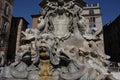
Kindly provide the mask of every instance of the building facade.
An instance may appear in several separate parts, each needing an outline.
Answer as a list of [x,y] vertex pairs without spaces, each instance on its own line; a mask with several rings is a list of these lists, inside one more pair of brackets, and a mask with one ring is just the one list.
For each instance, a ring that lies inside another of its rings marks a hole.
[[28,28],[28,24],[30,24],[22,17],[12,17],[12,22],[10,30],[10,34],[8,48],[8,52],[10,53],[7,54],[7,58],[8,62],[15,59],[15,55],[19,47],[22,42],[21,41],[21,32],[26,30]]
[[111,59],[110,60],[114,62],[120,62],[120,16],[118,16],[114,21],[110,23],[105,25],[103,28],[104,36],[104,40],[105,52],[106,54],[111,56]]
[[[91,33],[94,33],[95,30],[100,30],[102,29],[102,17],[99,4],[94,4],[88,5],[88,4],[84,7],[83,8],[83,15],[86,19],[86,26],[91,28]],[[100,31],[98,31],[98,32],[99,32]]]
[[0,0],[0,52],[8,53],[7,52],[7,47],[8,49],[7,45],[8,47],[8,41],[10,29],[12,14],[13,7],[14,1],[15,0]]

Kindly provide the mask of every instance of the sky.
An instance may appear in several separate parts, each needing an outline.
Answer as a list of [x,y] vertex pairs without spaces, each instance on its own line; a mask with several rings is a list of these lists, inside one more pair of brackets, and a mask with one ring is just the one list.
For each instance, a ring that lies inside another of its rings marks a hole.
[[[33,26],[32,25],[32,20],[31,16],[32,14],[36,14],[40,13],[41,8],[40,7],[38,4],[39,4],[41,0],[15,0],[13,11],[13,16],[18,17],[24,17],[29,23],[29,27]],[[87,0],[85,1],[89,4],[94,4],[99,3],[100,5],[102,16],[102,18],[103,26],[108,23],[112,21],[118,16],[120,15],[120,0]]]

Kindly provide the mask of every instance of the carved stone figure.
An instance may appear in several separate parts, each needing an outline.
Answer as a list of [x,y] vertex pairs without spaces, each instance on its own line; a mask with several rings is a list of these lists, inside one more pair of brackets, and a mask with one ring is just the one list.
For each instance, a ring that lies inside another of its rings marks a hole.
[[45,20],[43,16],[40,16],[38,22],[39,20],[39,24],[37,25],[37,29],[41,31],[44,29],[45,25]]
[[[103,49],[99,49],[100,47],[104,47],[102,45],[103,41],[101,32],[101,28],[99,29],[93,29],[86,27],[85,19],[82,15],[82,9],[76,2],[76,0],[44,0],[41,2],[44,2],[43,8],[40,14],[39,21],[37,28],[32,29],[28,29],[24,32],[22,32],[23,36],[21,41],[28,41],[23,45],[21,45],[16,55],[16,58],[14,63],[7,67],[3,67],[2,72],[1,70],[2,75],[0,75],[0,76],[6,80],[115,80],[108,72],[107,74],[107,70],[105,66],[106,61],[104,55]],[[94,33],[90,31],[95,31]]]
[[[46,34],[41,34],[37,40],[36,41],[37,54],[38,60],[37,61],[41,60],[40,59],[41,57],[44,61],[44,57],[45,59],[49,58],[48,59],[50,58],[51,63],[56,65],[59,64],[59,59],[58,61],[57,56],[54,55],[55,53],[54,54],[56,42],[55,40],[55,36],[54,35],[50,33],[51,34],[44,33]],[[36,61],[35,61],[35,62],[36,62]]]
[[40,32],[39,30],[35,28],[36,29],[28,29],[30,28],[26,29],[25,33],[23,30],[22,33],[24,36],[22,39],[24,40],[28,40],[37,38]]
[[19,80],[19,79],[23,80],[27,80],[28,73],[27,69],[29,65],[30,61],[31,63],[30,57],[31,57],[29,52],[25,52],[27,53],[20,53],[17,61],[13,63],[9,66],[7,68],[7,66],[3,68],[2,73],[2,77],[7,78],[4,80]]

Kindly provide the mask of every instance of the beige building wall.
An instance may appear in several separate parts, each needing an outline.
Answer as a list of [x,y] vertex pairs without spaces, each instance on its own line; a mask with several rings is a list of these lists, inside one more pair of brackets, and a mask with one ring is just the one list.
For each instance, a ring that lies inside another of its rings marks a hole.
[[[90,27],[90,25],[95,25],[96,28],[98,28],[102,27],[102,19],[101,15],[102,17],[100,9],[99,4],[90,4],[92,5],[87,5],[87,6],[83,8],[83,15],[86,19],[87,28],[88,27]],[[95,18],[95,21],[90,21],[90,18]],[[93,11],[93,14],[90,14],[90,11]]]

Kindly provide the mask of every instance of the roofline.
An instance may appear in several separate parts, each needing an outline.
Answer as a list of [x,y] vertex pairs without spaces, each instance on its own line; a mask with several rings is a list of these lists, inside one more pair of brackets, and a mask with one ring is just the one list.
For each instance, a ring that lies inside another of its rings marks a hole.
[[30,23],[23,17],[17,17],[11,16],[14,18],[18,19],[22,19],[28,24]]
[[35,14],[31,15],[32,19],[34,17],[38,17],[42,15],[40,14]]

